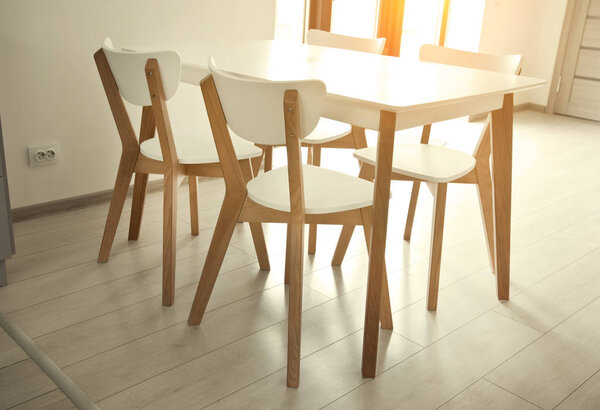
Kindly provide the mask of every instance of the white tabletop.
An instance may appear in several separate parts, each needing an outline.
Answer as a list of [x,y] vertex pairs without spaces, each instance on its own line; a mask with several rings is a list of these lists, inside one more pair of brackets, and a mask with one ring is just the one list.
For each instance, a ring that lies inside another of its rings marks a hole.
[[[498,95],[526,90],[545,84],[545,80],[453,66],[415,61],[366,53],[280,41],[257,41],[223,45],[200,45],[196,51],[182,53],[187,66],[184,80],[195,83],[206,71],[208,56],[212,55],[220,68],[233,73],[268,80],[319,79],[326,83],[329,98],[355,100],[384,110],[400,112],[438,105],[457,103],[475,97]],[[197,76],[192,75],[194,66],[198,69]]]
[[[197,43],[186,48],[176,48],[182,55],[183,61],[182,81],[196,85],[208,74],[207,61],[212,55],[220,68],[231,73],[268,80],[320,79],[326,84],[328,101],[323,116],[371,129],[378,129],[380,111],[384,110],[399,113],[395,128],[402,129],[501,108],[503,95],[537,87],[546,84],[544,80],[447,65],[423,62],[359,52],[281,41],[260,41],[229,43]],[[140,51],[145,48],[135,48]]]

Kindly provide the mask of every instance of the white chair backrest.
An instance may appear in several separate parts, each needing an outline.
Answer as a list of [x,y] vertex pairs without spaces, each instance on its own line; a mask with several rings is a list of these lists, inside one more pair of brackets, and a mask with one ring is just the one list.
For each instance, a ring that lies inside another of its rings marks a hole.
[[[522,59],[521,55],[501,55],[471,52],[427,44],[420,47],[420,60],[430,62],[452,65],[497,72],[508,74],[519,75],[522,67]],[[480,149],[483,145],[484,137],[489,134],[490,124],[488,115],[488,119],[485,125],[482,133],[475,146],[473,155],[477,157]]]
[[118,87],[121,94],[128,102],[140,106],[149,106],[151,103],[145,71],[145,67],[148,59],[153,58],[157,59],[161,75],[165,97],[167,100],[171,98],[177,90],[179,84],[181,72],[181,57],[177,52],[168,50],[164,51],[148,52],[132,52],[116,50],[112,47],[112,41],[107,37],[102,47]]
[[519,74],[521,67],[522,59],[521,55],[501,55],[472,52],[426,44],[420,48],[420,60],[423,61],[439,63],[498,72],[509,74]]
[[271,81],[243,78],[226,73],[218,69],[212,57],[209,61],[209,68],[212,73],[223,111],[229,128],[238,136],[254,143],[269,145],[285,144],[285,132],[283,103],[285,90],[297,90],[299,95],[300,139],[304,138],[314,130],[321,116],[326,94],[325,84],[318,80],[288,81]]
[[325,31],[314,29],[310,29],[307,34],[307,44],[336,48],[379,54],[381,54],[385,46],[386,40],[385,38],[369,38],[355,37],[337,34]]

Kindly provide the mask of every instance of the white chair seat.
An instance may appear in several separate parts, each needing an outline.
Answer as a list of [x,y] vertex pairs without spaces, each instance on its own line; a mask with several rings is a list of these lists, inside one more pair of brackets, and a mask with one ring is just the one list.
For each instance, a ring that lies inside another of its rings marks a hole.
[[321,144],[335,140],[345,136],[351,132],[351,126],[345,123],[325,118],[321,118],[316,127],[306,138],[302,139],[302,143],[311,144]]
[[[474,157],[463,152],[449,148],[425,144],[399,144],[394,147],[392,170],[395,173],[429,182],[442,183],[450,182],[459,178],[470,172],[475,166],[476,162]],[[376,147],[368,147],[354,152],[354,156],[361,161],[371,165],[376,165]]]
[[[305,214],[322,214],[345,211],[370,206],[373,200],[373,183],[359,178],[324,168],[303,164],[303,174],[305,209]],[[253,179],[247,184],[248,196],[252,201],[269,208],[281,211],[290,212],[290,206],[288,176],[288,168],[284,166],[262,174]]]
[[[174,138],[179,164],[197,164],[218,163],[219,159],[213,139],[209,134],[205,135],[182,135]],[[247,159],[257,157],[262,155],[262,150],[250,143],[237,137],[230,131],[232,140],[238,159]],[[143,155],[154,160],[162,161],[162,154],[158,137],[153,138],[145,141],[140,144],[140,150]]]

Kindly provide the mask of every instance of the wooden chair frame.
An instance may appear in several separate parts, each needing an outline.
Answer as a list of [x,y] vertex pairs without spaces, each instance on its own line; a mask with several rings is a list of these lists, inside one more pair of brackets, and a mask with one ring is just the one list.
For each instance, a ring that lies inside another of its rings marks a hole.
[[[403,239],[410,240],[421,182],[427,182],[434,197],[434,202],[431,249],[431,264],[428,288],[428,309],[433,311],[437,309],[437,303],[441,262],[441,250],[443,233],[447,183],[432,183],[402,175],[392,172],[391,180],[413,181],[413,184]],[[489,258],[492,271],[495,272],[494,233],[492,183],[490,166],[491,146],[491,114],[489,114],[473,155],[476,161],[474,169],[467,174],[449,183],[458,183],[475,184],[477,187]],[[355,227],[351,225],[345,225],[340,235],[332,261],[332,266],[339,266],[342,262]],[[363,164],[363,169],[368,167],[369,171],[361,171],[361,177],[373,181],[374,169],[373,165]],[[421,143],[428,144],[431,130],[431,124],[423,126]]]
[[[304,227],[305,223],[364,225],[366,243],[369,244],[372,221],[372,207],[327,214],[305,214],[301,151],[299,124],[298,95],[297,90],[286,90],[283,102],[283,111],[285,118],[286,144],[288,163],[290,198],[290,212],[275,210],[258,204],[247,197],[246,182],[240,164],[236,159],[226,121],[213,77],[209,75],[200,83],[207,111],[225,180],[226,194],[217,223],[188,320],[189,325],[198,325],[202,320],[233,232],[236,222],[267,222],[288,224],[288,249],[286,259],[286,281],[289,287],[287,386],[298,387],[299,375],[304,254],[303,243]],[[383,294],[380,307],[382,328],[393,328],[386,274],[381,286]]]
[[[122,145],[122,153],[98,258],[99,263],[107,263],[133,174],[135,175],[128,240],[138,240],[140,230],[148,178],[148,174],[164,174],[163,231],[163,268],[162,305],[169,306],[174,303],[175,281],[177,205],[177,189],[180,176],[188,176],[189,181],[191,229],[193,235],[199,235],[198,217],[197,176],[222,177],[223,173],[219,163],[195,164],[179,164],[176,152],[157,59],[148,59],[145,69],[152,105],[143,107],[140,130],[139,143],[118,87],[103,50],[99,49],[93,56],[115,121]],[[252,223],[251,230],[259,263],[262,270],[270,270],[267,250],[261,225]],[[153,160],[141,154],[139,144],[155,136],[157,130],[163,161]],[[257,171],[260,165],[261,157],[239,160],[239,167],[244,170],[244,177],[249,181]]]

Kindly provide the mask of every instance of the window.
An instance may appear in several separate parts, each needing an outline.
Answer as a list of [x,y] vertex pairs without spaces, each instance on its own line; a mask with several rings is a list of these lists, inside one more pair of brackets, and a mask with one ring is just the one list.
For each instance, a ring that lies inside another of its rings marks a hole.
[[277,40],[290,40],[302,42],[304,37],[306,12],[306,4],[305,0],[276,0],[276,13],[274,38]]
[[400,51],[400,56],[408,58],[418,58],[419,50],[422,44],[438,44],[444,0],[406,0],[405,3],[403,24]]
[[449,47],[461,49],[469,51],[478,51],[480,39],[485,5],[485,1],[481,0],[477,1],[471,0],[451,0],[448,18],[448,22],[445,45]]
[[331,32],[347,35],[368,38],[376,36],[376,29],[378,5],[378,0],[334,0],[332,8]]
[[[389,34],[396,38],[396,51],[400,39],[400,57],[417,58],[421,44],[439,44],[441,32],[444,28],[444,46],[474,51],[478,50],[485,0],[332,0],[331,5],[331,32],[360,37],[377,37],[379,8],[384,4],[399,15],[395,17],[398,25],[402,24],[402,32],[397,34]],[[311,2],[318,3],[314,0],[276,0],[276,16],[275,39],[284,39],[302,42],[307,28],[308,8]],[[445,16],[444,5],[449,6]],[[445,18],[446,22],[445,27],[441,22]],[[393,19],[390,24],[395,24]],[[392,29],[388,26],[385,30]]]

